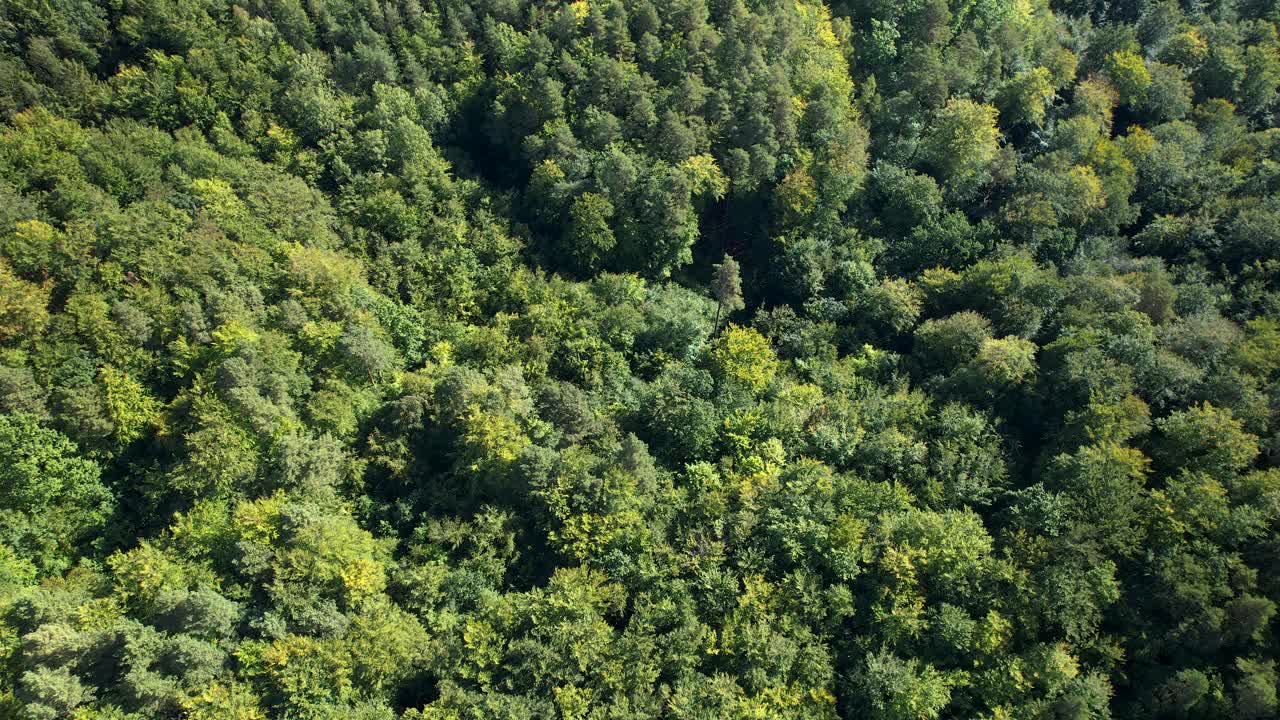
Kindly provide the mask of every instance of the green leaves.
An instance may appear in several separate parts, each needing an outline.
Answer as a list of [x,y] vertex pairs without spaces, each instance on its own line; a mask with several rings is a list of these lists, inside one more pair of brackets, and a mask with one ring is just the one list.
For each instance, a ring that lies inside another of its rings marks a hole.
[[951,193],[960,195],[973,190],[988,180],[991,167],[999,151],[1000,133],[996,126],[998,112],[996,108],[965,99],[952,99],[938,113],[921,150],[924,161]]
[[904,2],[571,2],[223,3],[58,1],[0,8],[0,589],[0,716],[85,720],[532,718],[1258,719],[1274,716],[1280,471],[1276,470],[1280,328],[1276,12],[1252,0],[1231,7],[1065,1],[911,0]]
[[880,720],[932,720],[941,716],[941,712],[951,699],[951,686],[960,681],[960,677],[943,674],[927,664],[922,666],[917,659],[902,660],[886,650],[867,655],[865,669],[859,674],[858,683],[871,708],[871,716]]
[[1225,480],[1252,463],[1259,453],[1257,437],[1243,431],[1241,421],[1233,417],[1229,410],[1215,408],[1207,402],[1199,406],[1175,413],[1156,422],[1156,427],[1161,435],[1157,442],[1157,459],[1171,469],[1202,470]]
[[589,272],[599,267],[601,262],[613,249],[617,243],[609,222],[614,214],[614,207],[604,196],[594,193],[582,193],[571,205],[566,241],[568,250],[577,257],[579,265],[584,271]]
[[1044,67],[1038,67],[1018,74],[1006,81],[999,91],[998,102],[1001,120],[1009,127],[1022,122],[1037,126],[1043,123],[1048,105],[1055,95],[1053,80],[1050,70]]
[[1144,100],[1148,89],[1152,82],[1152,77],[1142,58],[1131,51],[1117,51],[1108,56],[1104,64],[1104,69],[1119,94],[1121,103],[1140,105]]
[[41,427],[29,415],[0,415],[0,455],[6,459],[0,468],[0,514],[5,520],[0,537],[46,573],[61,571],[69,565],[77,549],[101,531],[111,511],[112,495],[100,480],[100,467],[92,461],[79,456],[75,445],[61,433]]

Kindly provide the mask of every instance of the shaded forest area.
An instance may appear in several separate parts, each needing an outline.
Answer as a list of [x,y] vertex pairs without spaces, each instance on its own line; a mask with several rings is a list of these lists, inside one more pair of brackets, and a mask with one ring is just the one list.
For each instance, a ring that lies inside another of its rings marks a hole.
[[0,0],[0,718],[7,720],[404,720],[813,718],[1039,720],[1276,719],[1280,574],[1280,12],[1277,0],[665,0],[240,0]]

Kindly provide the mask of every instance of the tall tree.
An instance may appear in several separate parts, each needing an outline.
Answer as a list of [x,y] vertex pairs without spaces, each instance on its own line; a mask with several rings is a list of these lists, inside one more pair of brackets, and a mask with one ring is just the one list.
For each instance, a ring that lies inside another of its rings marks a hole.
[[717,301],[717,310],[712,330],[712,336],[718,332],[721,315],[731,313],[745,307],[742,289],[739,263],[727,252],[720,263],[713,265],[713,276],[711,284],[713,295]]

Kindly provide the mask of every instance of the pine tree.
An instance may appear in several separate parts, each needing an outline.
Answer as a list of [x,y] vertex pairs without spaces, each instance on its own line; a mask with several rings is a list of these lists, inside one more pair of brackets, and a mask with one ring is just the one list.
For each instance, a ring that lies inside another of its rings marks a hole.
[[713,265],[712,291],[718,303],[712,336],[718,331],[719,323],[722,313],[727,314],[745,307],[743,299],[740,274],[740,266],[734,258],[726,253],[721,263]]

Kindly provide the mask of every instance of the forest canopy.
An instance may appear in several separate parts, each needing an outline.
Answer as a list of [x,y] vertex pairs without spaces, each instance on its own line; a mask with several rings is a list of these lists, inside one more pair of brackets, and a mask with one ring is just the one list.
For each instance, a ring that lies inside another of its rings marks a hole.
[[582,720],[755,718],[909,720],[1276,720],[1280,655],[1280,7],[1275,0],[553,0],[0,0],[0,720]]

